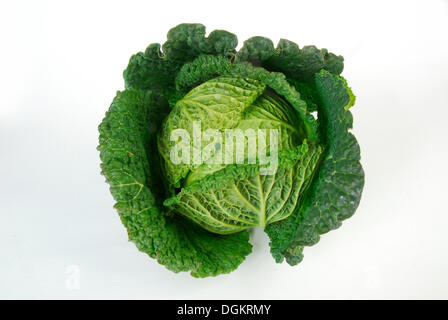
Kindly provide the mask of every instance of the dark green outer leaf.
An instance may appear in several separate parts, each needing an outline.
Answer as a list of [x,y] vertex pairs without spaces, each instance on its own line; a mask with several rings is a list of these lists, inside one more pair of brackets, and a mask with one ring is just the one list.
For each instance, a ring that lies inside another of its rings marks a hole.
[[161,50],[160,44],[154,43],[148,46],[144,53],[140,52],[131,57],[128,66],[123,74],[126,88],[149,89],[160,93],[173,105],[181,97],[181,93],[176,90],[174,80],[181,67],[187,62],[193,60],[201,54],[223,55],[230,57],[235,54],[235,48],[237,45],[237,37],[232,33],[222,30],[216,30],[210,33],[209,37],[205,37],[205,27],[201,24],[181,24],[168,31],[167,40],[163,45]]
[[293,79],[287,77],[287,81],[299,92],[300,92],[301,98],[302,99],[306,102],[308,111],[311,112],[317,111],[319,102],[319,98],[314,83],[297,81]]
[[243,46],[237,55],[237,60],[248,61],[255,65],[263,67],[270,71],[276,71],[281,72],[288,77],[300,81],[312,81],[314,74],[323,69],[338,75],[343,71],[343,57],[328,52],[328,49],[318,49],[314,46],[304,46],[301,50],[296,43],[282,38],[275,49],[271,39],[256,36],[245,41]]
[[189,271],[196,277],[212,276],[230,272],[237,268],[251,251],[248,232],[246,231],[227,236],[220,236],[211,233],[179,216],[167,216],[163,211],[161,202],[164,198],[158,180],[159,167],[155,149],[155,135],[160,118],[166,114],[168,107],[163,99],[159,99],[149,91],[131,89],[118,93],[99,128],[100,134],[98,149],[100,153],[102,172],[110,186],[111,193],[117,202],[115,206],[123,223],[128,231],[129,239],[135,243],[138,248],[174,272]]
[[265,230],[271,239],[271,252],[278,263],[285,258],[290,265],[298,264],[302,258],[302,252],[303,246],[311,246],[318,242],[319,235],[339,227],[342,221],[353,215],[359,203],[364,183],[364,173],[360,163],[360,149],[355,137],[347,131],[352,127],[352,117],[350,112],[346,110],[353,101],[351,94],[342,78],[322,70],[315,78],[316,87],[321,103],[319,107],[319,122],[323,140],[327,147],[325,155],[311,185],[295,213],[287,219],[268,226]]

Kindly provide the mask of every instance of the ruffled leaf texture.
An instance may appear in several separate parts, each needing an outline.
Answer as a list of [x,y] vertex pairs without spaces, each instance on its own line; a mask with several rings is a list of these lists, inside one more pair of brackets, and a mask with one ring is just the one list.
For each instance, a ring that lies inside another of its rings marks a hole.
[[355,138],[349,131],[352,127],[352,116],[348,109],[354,102],[354,97],[343,78],[323,70],[315,75],[315,84],[319,99],[321,103],[318,109],[320,129],[326,150],[322,161],[310,187],[305,194],[295,213],[286,219],[267,226],[265,230],[270,238],[271,253],[278,263],[285,260],[292,265],[299,263],[303,257],[302,252],[304,246],[311,246],[317,243],[321,235],[341,226],[342,221],[352,216],[359,204],[364,184],[364,172],[360,163],[360,148]]
[[141,250],[174,272],[189,271],[195,277],[215,276],[219,274],[228,273],[237,268],[251,251],[248,231],[226,236],[213,234],[180,216],[164,214],[162,202],[163,196],[160,190],[160,168],[155,146],[155,135],[162,118],[166,114],[168,106],[162,99],[158,99],[152,92],[135,89],[130,89],[118,93],[99,128],[100,134],[100,144],[98,148],[100,152],[102,173],[110,185],[111,193],[117,202],[115,206],[125,227],[128,231],[129,239]]
[[[174,141],[171,140],[171,133],[176,129],[181,128],[188,131],[190,137],[194,137],[193,128],[193,122],[200,123],[202,132],[208,129],[232,128],[236,126],[241,117],[242,112],[255,101],[264,90],[265,86],[255,80],[222,76],[208,81],[196,87],[192,90],[176,103],[169,116],[162,126],[158,141],[159,151],[163,159],[164,171],[169,184],[179,188],[181,179],[185,178],[190,171],[197,168],[199,164],[194,164],[193,155],[195,151],[203,153],[202,149],[192,151],[190,155],[190,164],[181,163],[175,164],[170,160],[171,152],[175,145]],[[184,147],[193,149],[194,145],[192,138],[190,142],[184,142]],[[207,145],[207,141],[202,134],[201,144],[203,148]],[[203,155],[202,160],[207,161]]]
[[279,165],[275,173],[267,175],[260,174],[260,168],[264,166],[257,164],[235,165],[228,165],[223,169],[205,177],[186,187],[175,196],[165,201],[166,205],[175,207],[177,213],[184,215],[212,232],[220,234],[227,234],[257,226],[265,227],[267,224],[274,223],[287,217],[292,214],[297,205],[300,194],[306,187],[318,161],[321,151],[319,146],[310,149],[307,142],[297,147],[285,150],[279,154]]

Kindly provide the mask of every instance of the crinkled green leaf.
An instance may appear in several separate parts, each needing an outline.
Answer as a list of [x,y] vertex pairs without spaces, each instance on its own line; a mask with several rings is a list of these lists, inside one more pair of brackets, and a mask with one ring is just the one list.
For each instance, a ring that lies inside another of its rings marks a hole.
[[306,46],[301,49],[296,43],[282,38],[275,49],[271,40],[261,37],[254,37],[245,41],[244,45],[238,53],[237,60],[249,61],[255,65],[264,67],[268,70],[281,72],[288,77],[300,81],[312,80],[315,73],[319,72],[320,70],[324,69],[334,74],[340,74],[343,69],[343,57],[328,52],[328,49],[318,49],[314,46]]
[[287,150],[279,155],[279,167],[274,174],[264,175],[260,174],[260,165],[228,165],[223,169],[199,180],[182,190],[179,194],[167,200],[165,204],[174,208],[176,212],[181,214],[196,222],[212,232],[220,234],[228,234],[256,226],[264,227],[268,224],[277,222],[288,217],[295,209],[300,195],[307,185],[321,153],[320,146],[309,150],[309,146],[305,143],[299,147]]
[[245,61],[249,61],[255,64],[261,63],[267,60],[277,53],[271,40],[264,37],[257,36],[249,39],[245,41],[243,46],[238,53],[237,58],[239,60]]
[[[238,123],[233,129],[240,130],[242,140],[244,139],[241,149],[244,153],[239,156],[244,159],[244,163],[249,163],[249,138],[243,135],[248,132],[252,132],[254,143],[257,147],[256,153],[261,154],[269,154],[271,149],[271,130],[276,130],[276,149],[279,151],[290,149],[301,144],[306,137],[301,123],[295,110],[281,98],[270,91],[266,91],[244,110]],[[184,185],[188,185],[197,180],[201,179],[207,175],[217,171],[226,166],[223,160],[223,152],[219,153],[215,153],[206,163],[202,164],[193,171],[189,173]],[[266,134],[263,138],[265,139],[265,143],[258,143],[258,132],[253,128],[264,130]],[[215,150],[222,149],[222,143],[215,143]],[[227,137],[225,134],[225,130],[220,130],[225,144]],[[233,155],[235,162],[237,157]],[[252,158],[257,155],[252,154]]]
[[[297,114],[293,108],[282,99],[273,93],[268,91],[261,96],[250,106],[245,110],[242,118],[239,122],[236,128],[243,130],[254,129],[252,128],[262,129],[266,129],[269,134],[269,129],[277,129],[279,137],[278,146],[279,151],[291,148],[301,144],[302,141],[307,138],[302,125]],[[267,146],[269,148],[269,136],[266,136]],[[259,150],[263,151],[260,146]]]
[[[164,172],[169,185],[177,188],[181,186],[181,180],[185,178],[189,173],[200,165],[194,159],[195,151],[198,155],[203,155],[203,148],[208,145],[204,135],[199,132],[200,146],[194,143],[194,122],[199,123],[201,131],[209,129],[230,129],[235,127],[241,118],[243,110],[251,105],[264,91],[265,86],[256,80],[222,76],[208,81],[196,87],[181,99],[177,103],[162,126],[159,136],[158,143],[159,151],[164,160]],[[171,153],[176,145],[180,149],[190,149],[189,163],[173,163]],[[172,141],[172,134],[175,129],[187,130],[190,140]],[[200,161],[207,161],[201,157]]]
[[233,64],[229,71],[230,74],[243,77],[247,77],[258,80],[275,91],[275,93],[281,96],[290,103],[297,113],[302,123],[303,129],[308,140],[313,143],[319,142],[319,137],[317,131],[317,123],[313,116],[308,112],[306,102],[302,100],[299,92],[292,86],[288,82],[284,74],[276,72],[271,72],[259,67],[254,67],[249,63],[244,62]]
[[202,81],[206,81],[211,79],[217,75],[229,75],[239,77],[254,79],[259,81],[273,90],[291,104],[291,105],[297,112],[299,117],[302,122],[303,128],[308,140],[317,143],[319,139],[317,132],[317,123],[314,118],[309,112],[306,102],[302,99],[301,94],[295,89],[294,85],[290,85],[287,79],[282,73],[274,72],[270,72],[263,68],[255,67],[250,63],[244,61],[231,64],[221,56],[200,56],[191,62],[185,64],[178,74],[176,79],[176,83],[179,88],[189,88],[193,87]]
[[175,80],[176,88],[180,91],[187,91],[198,85],[218,76],[226,74],[230,65],[230,61],[222,55],[201,55],[191,62],[183,65],[183,66],[177,75]]
[[[360,163],[360,149],[355,137],[348,131],[352,126],[352,115],[347,109],[353,101],[352,94],[347,88],[346,82],[342,78],[322,70],[315,78],[316,87],[321,103],[318,109],[320,129],[326,148],[325,154],[311,185],[301,201],[296,211],[289,218],[267,227],[266,231],[271,239],[271,252],[278,263],[285,258],[289,264],[295,264],[301,260],[301,246],[310,246],[318,242],[319,235],[339,227],[342,221],[353,215],[359,203],[364,183],[364,173]],[[293,252],[299,252],[296,257]]]
[[138,248],[174,272],[189,271],[196,277],[214,276],[219,274],[231,272],[240,264],[251,251],[249,236],[246,231],[226,236],[213,234],[180,216],[170,216],[165,213],[161,202],[164,198],[163,190],[160,186],[160,167],[156,149],[156,134],[161,119],[169,110],[164,99],[160,99],[149,91],[131,89],[118,93],[99,128],[100,134],[98,149],[100,153],[102,172],[110,186],[111,193],[117,202],[115,206],[123,223],[128,231],[129,239],[135,243]]
[[175,85],[174,80],[177,74],[185,63],[193,60],[201,54],[207,54],[232,56],[235,52],[235,48],[237,44],[237,37],[232,33],[222,30],[216,30],[210,33],[209,37],[205,37],[205,27],[201,24],[181,24],[168,31],[167,40],[162,46],[157,43],[150,44],[144,53],[140,52],[131,57],[128,66],[123,74],[124,76],[126,88],[149,89],[161,93],[173,106],[182,96],[182,92],[177,91]]
[[308,112],[312,112],[317,111],[319,102],[319,97],[314,83],[308,82],[303,82],[288,78],[287,81],[299,92],[300,92],[301,99],[303,99],[306,103]]

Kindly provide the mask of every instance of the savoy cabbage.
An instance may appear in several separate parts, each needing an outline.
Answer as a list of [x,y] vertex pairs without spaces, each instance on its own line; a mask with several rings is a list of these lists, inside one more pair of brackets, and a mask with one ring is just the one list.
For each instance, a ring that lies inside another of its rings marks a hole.
[[[341,74],[343,68],[343,58],[313,46],[300,47],[293,42],[281,39],[276,49],[268,38],[252,37],[236,52],[237,37],[228,31],[216,30],[205,37],[205,26],[198,24],[182,24],[169,31],[167,40],[163,45],[151,44],[145,51],[132,56],[124,73],[126,90],[117,93],[99,128],[99,147],[102,171],[117,202],[115,206],[129,234],[129,238],[141,250],[174,272],[189,271],[196,277],[213,276],[234,271],[251,251],[248,229],[258,226],[263,227],[270,239],[271,254],[278,263],[286,260],[291,266],[301,262],[304,246],[314,245],[322,234],[339,227],[343,220],[353,215],[359,203],[364,183],[364,174],[360,162],[360,151],[356,139],[349,131],[352,127],[352,116],[349,110],[356,99]],[[265,160],[247,157],[251,146],[249,137],[243,137],[243,153],[225,151],[222,139],[209,145],[210,138],[204,134],[185,142],[183,147],[193,146],[191,154],[182,149],[183,159],[173,161],[173,150],[179,146],[172,138],[172,133],[181,128],[193,138],[198,122],[202,133],[211,130],[229,140],[226,130],[257,130],[265,135],[254,136],[252,141],[276,163],[273,171]],[[194,159],[196,151],[200,153],[200,161],[181,161]],[[231,162],[218,161],[230,154]],[[317,110],[317,119],[311,114]]]

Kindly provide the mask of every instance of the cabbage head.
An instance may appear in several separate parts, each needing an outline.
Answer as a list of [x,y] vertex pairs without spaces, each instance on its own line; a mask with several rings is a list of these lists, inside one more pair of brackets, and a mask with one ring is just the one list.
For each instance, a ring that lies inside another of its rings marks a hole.
[[214,276],[235,270],[250,252],[249,231],[255,227],[262,227],[269,237],[271,253],[275,261],[296,265],[302,260],[304,247],[316,244],[322,234],[339,227],[343,220],[353,215],[359,203],[364,183],[364,173],[360,163],[360,149],[355,137],[348,131],[352,128],[352,115],[348,109],[354,105],[355,97],[342,76],[343,58],[327,51],[311,46],[300,47],[292,41],[281,39],[276,48],[268,38],[254,37],[245,41],[243,46],[238,52],[236,35],[218,29],[205,36],[205,27],[200,24],[182,24],[170,30],[164,45],[152,44],[144,51],[132,56],[124,73],[125,90],[118,92],[99,127],[99,147],[102,172],[116,201],[115,207],[129,235],[138,248],[174,272],[189,271],[196,277]]

